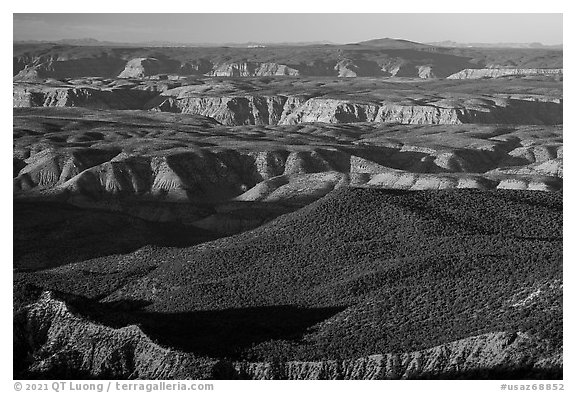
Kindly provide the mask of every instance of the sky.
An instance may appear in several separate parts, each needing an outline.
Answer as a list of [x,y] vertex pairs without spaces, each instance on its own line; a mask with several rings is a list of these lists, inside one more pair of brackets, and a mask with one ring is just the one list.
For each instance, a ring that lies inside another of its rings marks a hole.
[[562,43],[562,14],[482,14],[478,13],[458,14],[453,13],[401,14],[380,13],[366,14],[290,14],[286,13],[264,14],[253,13],[231,14],[163,14],[157,13],[125,14],[64,14],[52,13],[48,14],[14,13],[13,18],[13,37],[15,41],[26,40],[50,40],[92,38],[104,41],[125,42],[135,43],[139,42],[162,41],[182,43],[232,43],[261,42],[265,43],[327,41],[335,43],[350,43],[385,37],[405,39],[420,42],[428,42],[449,40],[466,43],[476,42],[489,43],[507,42],[514,43],[537,42],[549,45]]

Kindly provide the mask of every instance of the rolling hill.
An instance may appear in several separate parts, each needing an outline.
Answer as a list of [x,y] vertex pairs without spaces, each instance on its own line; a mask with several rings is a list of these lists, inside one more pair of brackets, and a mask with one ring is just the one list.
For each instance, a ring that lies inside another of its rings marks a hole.
[[[242,369],[253,367],[248,362],[317,362],[361,358],[369,355],[391,353],[410,353],[466,339],[476,342],[483,335],[510,332],[531,342],[511,350],[506,368],[482,369],[483,359],[476,359],[476,365],[466,365],[467,372],[481,372],[488,377],[502,373],[529,376],[541,371],[550,376],[560,371],[555,360],[562,347],[562,193],[497,190],[421,191],[414,192],[366,189],[342,189],[296,212],[281,217],[255,230],[189,248],[144,250],[126,255],[109,256],[35,273],[20,273],[16,278],[21,318],[32,318],[31,310],[54,304],[35,300],[40,290],[61,293],[83,325],[94,323],[115,329],[134,324],[161,346],[208,359],[233,359]],[[86,367],[60,356],[59,364],[40,355],[45,344],[40,338],[29,351],[36,351],[46,371],[66,367],[72,375]],[[59,329],[59,349],[64,354],[85,344],[73,342]],[[450,371],[437,360],[430,377]],[[119,348],[126,343],[117,337],[104,347]],[[50,309],[45,309],[43,318],[52,318]],[[38,367],[31,362],[23,367]]]

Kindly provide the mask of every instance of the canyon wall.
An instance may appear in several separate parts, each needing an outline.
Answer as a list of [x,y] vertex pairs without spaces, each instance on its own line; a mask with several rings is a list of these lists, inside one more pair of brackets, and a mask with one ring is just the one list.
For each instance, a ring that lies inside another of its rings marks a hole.
[[393,98],[389,101],[368,100],[353,98],[334,98],[327,96],[314,97],[304,94],[224,94],[216,96],[199,92],[188,92],[189,86],[172,88],[167,85],[160,90],[138,85],[105,87],[78,85],[40,85],[32,83],[15,83],[13,90],[13,107],[85,107],[95,109],[139,109],[207,116],[212,118],[224,125],[285,125],[314,122],[335,123],[347,123],[366,122],[412,124],[457,124],[472,123],[495,124],[562,124],[563,100],[543,99],[526,96],[495,97],[490,99],[467,96],[456,98],[440,96],[425,103],[417,101],[399,101]]
[[14,86],[13,93],[13,107],[81,107],[95,109],[138,109],[142,107],[151,99],[156,95],[156,93],[143,90],[133,89],[102,89],[90,87],[71,87],[48,86],[40,87],[36,85],[19,84]]
[[148,109],[201,115],[211,117],[225,125],[267,124],[274,125],[285,125],[314,122],[335,123],[345,123],[368,122],[410,124],[462,124],[466,123],[503,124],[561,124],[563,112],[561,103],[549,102],[539,102],[517,99],[501,99],[497,101],[486,101],[478,105],[463,102],[450,105],[440,102],[431,102],[425,105],[389,102],[374,102],[368,103],[358,102],[348,99],[338,99],[321,97],[315,98],[307,98],[303,96],[241,96],[219,97],[173,97],[167,92],[147,104]]
[[485,68],[481,69],[465,69],[458,72],[447,77],[447,79],[471,79],[494,78],[509,76],[554,76],[556,75],[563,76],[563,69],[554,68],[546,69],[542,68],[538,69],[533,68],[529,69],[515,68]]

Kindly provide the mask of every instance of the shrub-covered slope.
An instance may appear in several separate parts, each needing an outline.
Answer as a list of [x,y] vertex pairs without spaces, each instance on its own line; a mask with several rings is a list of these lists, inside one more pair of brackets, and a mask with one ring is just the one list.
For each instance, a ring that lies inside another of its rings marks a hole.
[[155,249],[150,271],[110,283],[122,269],[133,269],[150,258],[147,251],[121,256],[111,256],[51,270],[17,276],[19,289],[31,286],[88,296],[93,300],[76,300],[79,312],[96,321],[118,327],[136,323],[160,344],[203,355],[256,360],[302,360],[351,358],[380,353],[416,351],[488,332],[524,332],[536,337],[551,351],[561,353],[562,339],[562,193],[550,192],[455,190],[413,192],[366,189],[342,189],[292,214],[285,215],[255,230],[185,249]]

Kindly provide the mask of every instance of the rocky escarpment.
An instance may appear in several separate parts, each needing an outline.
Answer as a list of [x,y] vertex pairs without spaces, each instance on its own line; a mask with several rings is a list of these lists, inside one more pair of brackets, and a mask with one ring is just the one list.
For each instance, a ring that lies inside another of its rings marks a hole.
[[91,87],[59,86],[43,86],[23,84],[16,84],[13,89],[13,107],[80,107],[96,109],[136,109],[140,108],[153,97],[157,94],[144,90],[130,89],[102,89]]
[[447,77],[447,79],[471,79],[494,78],[509,76],[553,76],[557,75],[562,76],[563,72],[563,69],[553,68],[485,68],[481,69],[465,69],[458,72]]
[[411,101],[366,101],[361,99],[317,97],[302,94],[290,95],[277,94],[273,95],[239,94],[212,96],[193,91],[194,86],[176,87],[165,86],[161,91],[143,86],[122,85],[106,88],[96,86],[55,84],[45,85],[16,83],[13,90],[13,107],[83,107],[97,109],[139,109],[207,116],[225,125],[285,125],[314,122],[335,123],[347,123],[366,122],[412,124],[462,124],[466,123],[503,124],[562,124],[563,106],[561,100],[541,100],[530,97],[496,97],[491,99],[467,97],[456,99],[440,97],[429,102]]
[[544,341],[523,332],[495,332],[467,338],[423,350],[405,353],[388,353],[353,359],[340,360],[268,362],[220,361],[164,347],[155,343],[137,326],[112,327],[95,323],[81,316],[51,292],[43,292],[39,299],[17,312],[14,318],[14,340],[15,378],[73,378],[148,379],[387,379],[453,378],[495,374],[558,377],[563,366],[562,353],[554,350]]
[[[455,124],[472,123],[495,124],[561,124],[563,112],[562,92],[560,82],[552,82],[543,89],[534,89],[522,81],[508,81],[512,85],[502,89],[493,82],[463,81],[457,84],[435,81],[424,85],[377,80],[373,78],[332,78],[319,81],[314,78],[265,78],[255,77],[250,79],[210,77],[186,78],[170,75],[149,75],[161,68],[160,59],[140,58],[126,74],[126,78],[80,78],[61,80],[48,80],[42,83],[15,82],[13,88],[13,106],[81,106],[120,109],[137,109],[208,116],[225,125],[283,125],[315,122],[336,123],[366,122],[412,124]],[[356,72],[349,63],[343,60],[341,72]],[[429,68],[423,67],[420,72],[434,72]],[[128,75],[148,75],[141,78],[133,78]]]
[[152,110],[200,115],[210,117],[225,125],[255,125],[280,124],[283,118],[304,99],[300,97],[272,96],[250,96],[214,97],[186,97],[182,98],[164,97],[159,97],[148,103],[147,107]]
[[65,303],[57,299],[49,292],[44,292],[38,301],[28,307],[14,318],[14,340],[15,378],[67,378],[90,377],[118,379],[201,379],[209,376],[214,361],[196,358],[192,355],[170,350],[153,343],[136,325],[117,329],[92,323],[73,314]]
[[242,77],[265,76],[296,76],[300,75],[300,71],[283,64],[273,63],[238,62],[232,63],[215,64],[213,70],[207,73],[205,75],[223,77]]
[[308,98],[301,96],[261,96],[193,97],[170,96],[170,90],[149,103],[148,107],[153,110],[203,115],[211,117],[225,125],[264,124],[279,125],[315,122],[334,123],[344,123],[367,122],[413,124],[462,124],[466,123],[503,124],[560,124],[562,120],[562,104],[551,102],[539,102],[516,99],[474,100],[455,102],[449,99],[423,104],[418,103],[372,102],[365,103],[347,99],[338,99],[323,97]]
[[562,355],[549,350],[546,345],[529,335],[519,332],[496,332],[463,339],[420,351],[405,353],[390,353],[374,355],[362,358],[333,361],[261,363],[234,363],[232,372],[228,374],[230,378],[271,379],[287,379],[291,380],[306,379],[408,379],[461,378],[465,376],[475,376],[488,375],[492,372],[505,374],[524,373],[534,376],[558,373],[562,366]]

